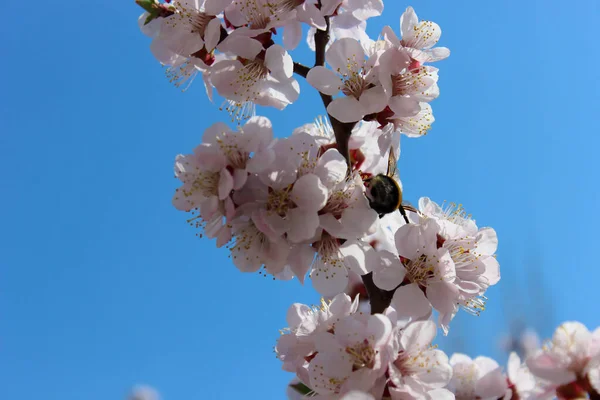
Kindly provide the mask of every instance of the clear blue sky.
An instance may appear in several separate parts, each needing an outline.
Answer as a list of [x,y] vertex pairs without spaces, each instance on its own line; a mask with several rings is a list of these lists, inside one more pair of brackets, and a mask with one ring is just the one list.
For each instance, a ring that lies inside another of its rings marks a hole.
[[[226,116],[206,100],[200,80],[185,94],[170,86],[149,50],[149,40],[138,31],[136,20],[140,12],[133,0],[54,3],[4,3],[0,101],[1,198],[0,263],[0,399],[90,400],[121,399],[133,383],[150,383],[168,400],[195,399],[282,399],[290,375],[281,371],[272,349],[285,320],[285,311],[292,302],[318,303],[312,288],[237,272],[225,252],[206,240],[198,240],[180,212],[170,205],[176,183],[172,171],[175,154],[189,152],[200,140],[203,128]],[[555,1],[416,1],[412,3],[421,18],[437,21],[443,29],[441,45],[452,48],[451,58],[439,64],[441,96],[433,105],[437,122],[427,138],[403,141],[400,168],[407,199],[415,202],[421,195],[463,203],[482,226],[494,226],[500,237],[499,257],[504,279],[489,292],[488,309],[481,318],[458,316],[455,332],[470,354],[500,355],[495,342],[509,315],[521,314],[548,330],[563,319],[577,319],[592,327],[599,326],[600,266],[597,260],[600,192],[598,48],[600,5],[597,0]],[[300,101],[281,114],[268,110],[278,135],[288,135],[292,128],[323,112],[317,94],[303,83]],[[374,34],[386,23],[397,29],[399,16],[409,2],[387,0],[385,15],[369,23]],[[538,294],[527,295],[531,288],[545,285],[552,302]]]

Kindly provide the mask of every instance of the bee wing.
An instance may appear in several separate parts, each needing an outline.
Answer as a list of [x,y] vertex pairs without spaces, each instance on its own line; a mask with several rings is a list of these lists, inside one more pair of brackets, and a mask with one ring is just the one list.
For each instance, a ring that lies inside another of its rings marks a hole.
[[388,157],[388,166],[386,175],[395,179],[399,182],[399,177],[397,165],[398,160],[395,154],[395,151],[393,146],[391,146],[390,149]]

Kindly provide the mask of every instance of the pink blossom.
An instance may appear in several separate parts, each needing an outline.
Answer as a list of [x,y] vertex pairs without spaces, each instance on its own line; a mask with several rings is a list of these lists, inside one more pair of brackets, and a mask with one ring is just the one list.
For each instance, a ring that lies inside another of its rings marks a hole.
[[507,394],[508,387],[505,376],[503,375],[501,367],[492,359],[485,357],[478,357],[473,360],[464,354],[456,353],[449,359],[453,369],[453,374],[452,379],[448,387],[455,395],[457,400],[470,400],[474,399],[489,400],[495,400]]

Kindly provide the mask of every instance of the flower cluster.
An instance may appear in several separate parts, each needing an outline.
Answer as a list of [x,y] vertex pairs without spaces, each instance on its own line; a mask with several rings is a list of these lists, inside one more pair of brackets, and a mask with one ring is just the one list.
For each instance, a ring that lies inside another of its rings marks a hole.
[[323,399],[371,398],[380,399],[384,396],[394,399],[417,398],[428,399],[451,398],[451,393],[444,388],[451,379],[452,369],[445,354],[430,344],[437,333],[433,321],[418,321],[407,324],[398,320],[393,308],[389,308],[385,314],[368,315],[358,311],[358,297],[352,301],[346,294],[338,294],[329,304],[323,301],[320,307],[311,308],[302,304],[293,304],[286,315],[289,327],[285,329],[276,346],[276,352],[285,370],[296,373],[297,379],[296,388],[307,394],[317,395]]
[[536,351],[523,362],[515,352],[510,353],[505,371],[494,359],[480,356],[473,359],[457,352],[449,359],[443,352],[430,346],[436,332],[432,321],[400,322],[394,308],[389,308],[385,313],[368,316],[357,311],[357,299],[352,302],[346,295],[338,295],[329,304],[322,302],[320,308],[294,304],[288,312],[288,328],[283,331],[276,347],[277,356],[283,361],[283,369],[297,374],[288,391],[288,398],[343,399],[399,399],[513,400],[586,399],[600,397],[600,328],[592,332],[579,322],[566,322],[557,329],[551,342]]
[[[281,110],[298,99],[300,86],[293,76],[295,63],[288,51],[296,48],[302,36],[302,24],[309,26],[307,39],[314,51],[314,32],[327,30],[331,40],[324,60],[331,69],[322,64],[310,69],[307,76],[308,82],[324,95],[331,96],[339,94],[327,107],[328,114],[342,122],[356,122],[362,119],[378,121],[382,126],[390,124],[397,130],[411,136],[418,136],[426,133],[434,120],[429,102],[439,96],[437,68],[423,64],[448,58],[449,49],[434,46],[440,38],[441,28],[431,21],[419,21],[411,6],[401,17],[400,38],[389,25],[383,29],[378,41],[371,40],[365,33],[367,19],[382,14],[383,1],[329,0],[325,1],[293,0],[175,0],[162,3],[157,0],[136,0],[145,11],[138,20],[143,33],[152,38],[151,50],[157,60],[167,67],[167,76],[177,86],[187,88],[198,74],[202,75],[210,99],[214,89],[225,99],[225,107],[234,120],[241,122],[255,114],[255,105],[274,107]],[[280,45],[276,43],[277,29],[284,29]]]

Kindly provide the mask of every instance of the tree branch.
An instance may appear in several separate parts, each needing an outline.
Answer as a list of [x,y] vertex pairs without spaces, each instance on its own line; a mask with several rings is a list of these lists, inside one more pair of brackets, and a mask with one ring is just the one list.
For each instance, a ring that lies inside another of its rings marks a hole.
[[393,297],[395,290],[388,291],[380,289],[374,284],[373,280],[372,273],[367,274],[362,276],[362,279],[369,296],[369,300],[372,314],[383,313],[385,309],[389,306]]
[[300,63],[296,62],[294,62],[293,67],[293,72],[305,78],[306,78],[308,73],[310,70],[310,68]]
[[[373,282],[372,273],[370,273],[361,277],[368,293],[372,314],[381,313],[390,305],[395,290],[387,291],[379,289]],[[338,151],[343,155],[350,168],[351,164],[349,150],[349,140],[353,129],[357,122],[344,123],[334,118],[328,114],[335,136]],[[314,66],[324,66],[326,49],[330,39],[330,18],[325,16],[326,30],[317,30],[315,34],[315,62]],[[321,98],[326,109],[332,101],[332,96],[320,93]],[[303,69],[301,65],[294,63],[294,72],[302,76]]]

